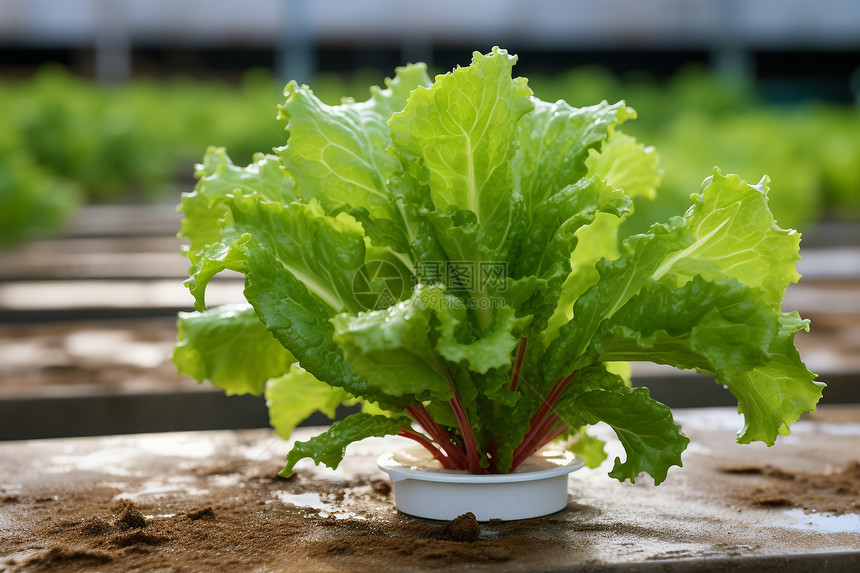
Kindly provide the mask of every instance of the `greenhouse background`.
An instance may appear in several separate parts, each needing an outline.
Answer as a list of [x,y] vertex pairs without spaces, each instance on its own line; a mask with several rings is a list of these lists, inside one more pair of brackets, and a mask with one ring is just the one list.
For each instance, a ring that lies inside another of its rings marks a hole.
[[[754,182],[770,177],[770,204],[779,224],[803,232],[802,282],[789,290],[789,302],[813,321],[812,333],[798,339],[806,362],[831,385],[826,400],[857,401],[860,297],[860,4],[846,0],[800,1],[681,0],[584,2],[556,0],[428,3],[277,0],[218,1],[2,0],[0,4],[0,401],[2,435],[7,438],[266,425],[265,408],[257,397],[225,397],[176,373],[170,361],[176,311],[191,308],[191,298],[181,284],[188,263],[180,256],[178,194],[193,190],[195,166],[209,146],[224,146],[237,164],[247,164],[255,152],[281,146],[286,138],[276,110],[288,79],[308,83],[323,101],[335,105],[343,95],[362,99],[404,62],[425,61],[435,73],[469,61],[472,52],[500,45],[521,56],[516,70],[543,100],[564,99],[577,106],[625,99],[639,114],[624,130],[657,149],[664,177],[655,199],[641,199],[621,231],[625,237],[682,212],[714,165]],[[637,366],[633,381],[660,382],[669,405],[729,404],[732,398],[715,386],[706,392],[677,382],[691,374]],[[239,276],[216,281],[211,302],[231,302],[242,295]],[[187,405],[207,402],[220,413],[200,419],[185,416]],[[50,424],[32,422],[31,411],[53,412]]]

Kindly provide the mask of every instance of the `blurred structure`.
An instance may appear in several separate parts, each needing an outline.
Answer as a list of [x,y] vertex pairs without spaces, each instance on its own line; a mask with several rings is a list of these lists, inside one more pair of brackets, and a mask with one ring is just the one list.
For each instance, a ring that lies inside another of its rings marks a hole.
[[846,87],[860,55],[860,3],[851,0],[661,0],[642,2],[634,0],[529,0],[405,2],[386,0],[355,2],[344,0],[206,0],[0,0],[0,65],[8,71],[56,60],[106,81],[119,81],[154,68],[187,72],[189,67],[222,70],[262,65],[277,70],[280,76],[307,80],[317,71],[346,71],[364,67],[388,69],[404,61],[424,60],[444,69],[464,60],[470,51],[499,44],[521,54],[530,53],[523,61],[541,61],[547,70],[586,64],[602,64],[618,72],[641,68],[666,76],[688,61],[705,62],[729,74],[755,74],[761,77],[838,77]]

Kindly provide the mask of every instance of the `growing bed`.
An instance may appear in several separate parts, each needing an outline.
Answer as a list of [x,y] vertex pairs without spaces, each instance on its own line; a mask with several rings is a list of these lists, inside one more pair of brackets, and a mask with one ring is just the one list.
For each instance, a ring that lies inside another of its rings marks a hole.
[[[792,437],[773,449],[731,443],[741,419],[729,408],[678,410],[677,417],[696,445],[685,452],[683,470],[673,469],[666,483],[657,489],[645,478],[634,485],[607,479],[604,468],[575,472],[569,483],[569,506],[560,513],[534,520],[454,525],[408,517],[394,511],[388,483],[374,465],[378,454],[399,444],[400,438],[374,439],[353,447],[337,472],[303,463],[290,480],[275,477],[288,446],[265,430],[199,432],[15,442],[0,445],[0,532],[0,570],[138,570],[250,570],[365,571],[460,570],[541,571],[624,570],[643,571],[712,571],[742,568],[769,571],[854,570],[860,563],[860,469],[856,455],[860,431],[860,408],[826,408],[794,426]],[[304,439],[320,430],[303,427],[294,437]]]

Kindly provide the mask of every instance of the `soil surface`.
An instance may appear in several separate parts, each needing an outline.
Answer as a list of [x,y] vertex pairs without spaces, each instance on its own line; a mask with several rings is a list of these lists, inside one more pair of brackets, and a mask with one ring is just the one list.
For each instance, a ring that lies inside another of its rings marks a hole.
[[790,472],[771,466],[735,466],[723,468],[722,472],[733,475],[760,476],[768,479],[756,480],[757,485],[748,483],[739,487],[734,493],[735,498],[754,506],[786,507],[799,508],[812,512],[825,512],[835,515],[842,515],[848,513],[860,513],[860,461],[853,461],[838,469],[829,473]]
[[[0,571],[379,571],[504,571],[593,569],[612,564],[634,566],[661,560],[691,559],[700,565],[710,560],[756,558],[788,554],[812,558],[832,552],[855,551],[860,560],[860,407],[827,408],[793,425],[793,432],[772,448],[734,445],[733,438],[742,421],[729,409],[682,410],[676,416],[693,442],[684,456],[684,468],[673,468],[666,483],[656,488],[646,476],[624,485],[606,477],[612,458],[620,452],[618,442],[609,443],[610,460],[595,470],[584,469],[571,474],[568,508],[553,515],[532,520],[477,523],[469,513],[447,523],[401,515],[393,506],[393,493],[387,478],[375,468],[375,458],[384,451],[401,446],[405,440],[394,438],[368,440],[350,447],[345,462],[335,471],[302,462],[290,480],[276,476],[289,445],[265,430],[160,434],[0,443]],[[320,429],[299,429],[293,437],[304,440]]]

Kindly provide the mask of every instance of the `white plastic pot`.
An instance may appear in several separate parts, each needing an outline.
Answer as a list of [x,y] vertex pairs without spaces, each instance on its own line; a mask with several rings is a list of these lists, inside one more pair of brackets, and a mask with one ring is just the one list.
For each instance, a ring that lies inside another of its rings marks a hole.
[[554,451],[541,452],[528,459],[512,473],[475,475],[459,470],[445,470],[422,449],[418,448],[385,454],[378,459],[378,467],[389,475],[393,485],[396,508],[407,514],[428,519],[451,520],[467,512],[472,512],[478,521],[527,519],[550,514],[562,510],[567,504],[567,492],[568,474],[583,467],[584,461],[570,452]]

